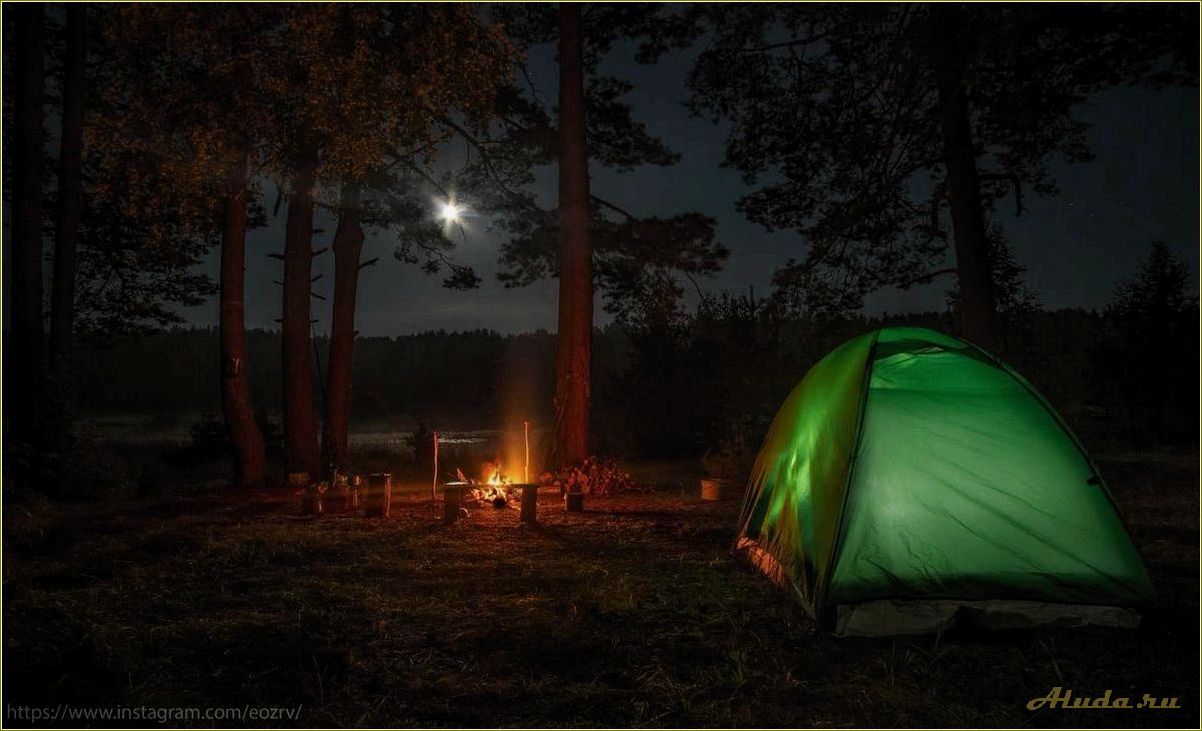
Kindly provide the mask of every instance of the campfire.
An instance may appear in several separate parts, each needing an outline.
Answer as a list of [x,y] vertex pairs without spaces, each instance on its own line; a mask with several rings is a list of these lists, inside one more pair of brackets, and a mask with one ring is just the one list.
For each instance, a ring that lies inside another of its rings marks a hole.
[[[469,479],[460,468],[456,468],[451,480],[442,484],[443,506],[443,522],[450,525],[469,514],[463,503],[475,505],[490,505],[497,510],[511,507],[520,511],[521,523],[536,523],[538,485],[529,483],[530,463],[529,422],[523,422],[520,457],[508,459],[509,463],[520,462],[522,478],[520,482],[513,482],[504,469],[500,458],[482,465],[478,480]],[[431,487],[431,503],[436,502],[439,485],[439,445],[438,432],[433,432],[434,480]]]
[[457,471],[461,481],[470,483],[470,488],[466,495],[468,500],[491,505],[496,508],[503,508],[512,503],[516,508],[517,490],[506,475],[499,463],[484,463],[481,472],[482,478],[479,482],[467,480],[463,477],[462,471]]

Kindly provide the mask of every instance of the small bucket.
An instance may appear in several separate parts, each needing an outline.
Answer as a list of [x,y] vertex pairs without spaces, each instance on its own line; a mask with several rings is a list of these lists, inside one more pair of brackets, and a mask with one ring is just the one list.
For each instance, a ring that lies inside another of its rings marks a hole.
[[719,501],[729,499],[735,496],[736,492],[736,486],[732,481],[724,479],[708,478],[700,480],[701,494],[701,499],[708,501]]
[[585,496],[583,492],[568,492],[564,494],[565,510],[568,512],[582,512],[584,508],[584,500]]

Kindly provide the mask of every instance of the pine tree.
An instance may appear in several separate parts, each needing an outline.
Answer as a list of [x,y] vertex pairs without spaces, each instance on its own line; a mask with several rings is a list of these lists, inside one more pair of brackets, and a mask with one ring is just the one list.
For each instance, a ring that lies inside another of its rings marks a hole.
[[1114,391],[1121,397],[1128,415],[1128,425],[1137,439],[1160,442],[1170,438],[1197,440],[1197,426],[1192,405],[1197,395],[1196,364],[1198,345],[1198,295],[1190,290],[1190,268],[1161,240],[1152,243],[1149,253],[1140,263],[1134,276],[1120,284],[1106,314],[1116,322],[1117,341],[1103,355],[1103,373],[1110,375],[1115,384]]
[[815,292],[842,308],[859,306],[866,292],[931,277],[952,250],[962,299],[960,310],[965,336],[987,347],[994,346],[996,301],[988,248],[988,219],[1001,198],[1012,195],[1020,212],[1025,189],[1046,195],[1055,189],[1047,164],[1057,153],[1074,162],[1089,159],[1084,124],[1075,116],[1080,102],[1099,90],[1121,83],[1197,85],[1197,9],[1183,7],[1092,6],[1086,9],[1044,5],[876,4],[851,11],[840,5],[810,3],[764,6],[713,5],[696,7],[673,42],[682,44],[703,38],[691,79],[693,110],[730,125],[725,161],[759,186],[738,203],[746,217],[772,230],[797,230],[809,250],[778,271],[776,282],[786,300],[811,301]]
[[[635,119],[623,96],[633,88],[627,80],[600,73],[598,64],[620,38],[637,39],[649,44],[671,16],[663,6],[564,4],[557,8],[547,5],[500,6],[496,11],[519,50],[556,41],[559,67],[557,116],[550,115],[534,92],[513,85],[504,98],[501,119],[479,136],[476,159],[460,179],[460,186],[497,217],[497,227],[511,237],[502,247],[500,280],[507,286],[524,286],[549,276],[559,277],[556,383],[556,437],[551,462],[563,465],[575,463],[589,454],[592,371],[593,300],[599,288],[608,310],[622,316],[644,306],[649,293],[663,300],[656,307],[676,308],[684,291],[677,279],[716,272],[728,253],[715,239],[713,218],[694,212],[664,218],[636,216],[590,188],[589,167],[597,164],[625,171],[644,164],[669,166],[679,157]],[[542,209],[531,190],[533,168],[556,162],[559,176],[559,205],[553,210]]]

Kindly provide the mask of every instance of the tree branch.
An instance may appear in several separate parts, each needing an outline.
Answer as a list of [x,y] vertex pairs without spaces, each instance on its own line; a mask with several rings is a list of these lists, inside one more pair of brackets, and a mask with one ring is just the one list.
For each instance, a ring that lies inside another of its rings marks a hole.
[[1025,210],[1022,203],[1022,192],[1021,181],[1018,175],[1013,172],[1005,173],[982,173],[977,177],[981,182],[1006,181],[1011,184],[1015,196],[1016,206],[1016,217],[1020,216]]
[[[512,197],[518,197],[518,194],[508,188],[506,184],[500,180],[492,163],[491,157],[487,151],[482,148],[484,143],[454,121],[443,116],[437,116],[436,119],[449,127],[476,149],[495,183],[508,195]],[[638,217],[614,203],[610,202],[595,195],[590,194],[590,199],[596,204],[614,211],[624,216],[630,221],[637,220]]]
[[595,195],[590,194],[590,199],[595,203],[603,207],[608,208],[626,217],[630,221],[634,221],[639,218],[624,209]]
[[433,119],[449,127],[472,146],[480,156],[486,170],[495,183],[506,195],[515,200],[520,199],[521,195],[510,189],[497,172],[490,155],[484,148],[482,142],[460,125],[444,115],[436,114],[427,110]]
[[450,194],[444,187],[425,170],[408,158],[402,157],[397,157],[393,164],[399,163],[412,171],[436,189],[445,197],[449,198]]
[[705,296],[698,283],[691,273],[682,269],[683,274],[693,286],[699,298],[699,302],[704,302]]
[[931,282],[937,277],[946,274],[954,274],[958,272],[958,268],[952,267],[930,272],[905,282],[893,285],[899,289],[907,289],[917,284],[926,284]]
[[825,39],[829,34],[819,34],[819,35],[777,43],[769,44],[757,47],[740,49],[740,53],[749,54],[754,53],[758,53],[785,48],[792,48],[805,45]]

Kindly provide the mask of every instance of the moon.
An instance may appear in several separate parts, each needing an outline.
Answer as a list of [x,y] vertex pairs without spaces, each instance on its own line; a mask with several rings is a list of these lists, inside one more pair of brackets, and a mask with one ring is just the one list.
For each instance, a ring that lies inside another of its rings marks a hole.
[[440,216],[446,223],[453,223],[458,221],[460,216],[461,210],[454,202],[446,202],[441,206]]

